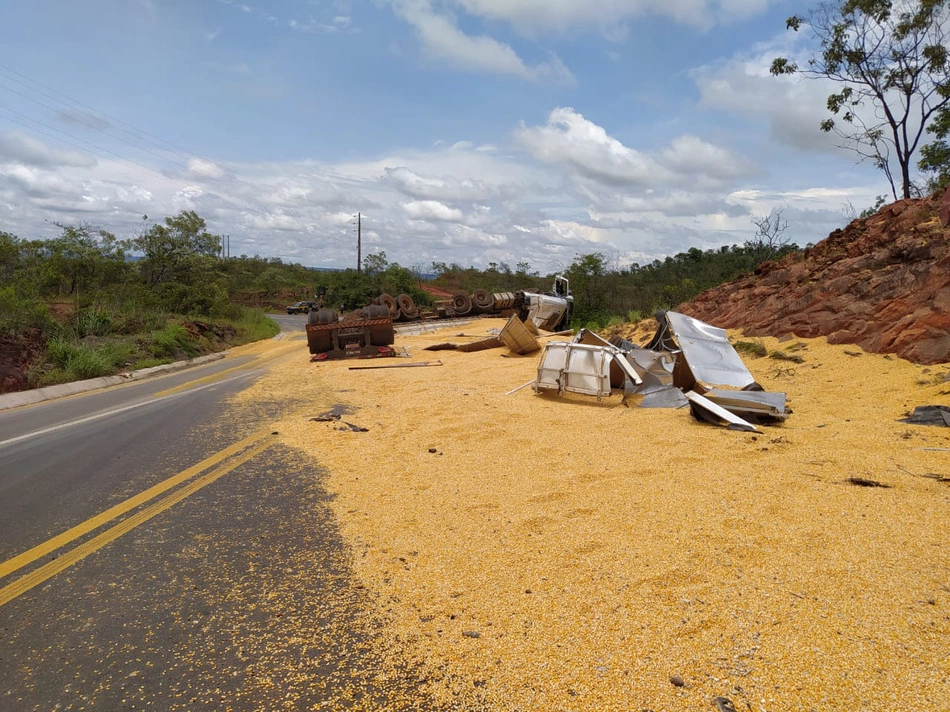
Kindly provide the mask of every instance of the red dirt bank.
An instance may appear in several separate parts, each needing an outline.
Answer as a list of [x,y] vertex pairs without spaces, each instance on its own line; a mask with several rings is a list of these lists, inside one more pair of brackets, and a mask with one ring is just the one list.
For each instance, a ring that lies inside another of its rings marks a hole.
[[754,275],[711,289],[676,310],[723,328],[741,328],[747,336],[780,336],[791,334],[806,338],[826,336],[830,343],[854,343],[869,352],[890,353],[923,365],[950,361],[950,190],[941,198],[902,200],[890,205],[868,218],[855,220],[806,251],[760,266]]

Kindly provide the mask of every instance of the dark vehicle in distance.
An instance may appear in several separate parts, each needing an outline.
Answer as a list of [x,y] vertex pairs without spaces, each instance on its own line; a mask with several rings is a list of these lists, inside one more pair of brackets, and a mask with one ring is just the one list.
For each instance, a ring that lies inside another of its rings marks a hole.
[[286,314],[295,314],[300,313],[307,314],[312,310],[317,308],[316,302],[306,301],[299,301],[286,307]]

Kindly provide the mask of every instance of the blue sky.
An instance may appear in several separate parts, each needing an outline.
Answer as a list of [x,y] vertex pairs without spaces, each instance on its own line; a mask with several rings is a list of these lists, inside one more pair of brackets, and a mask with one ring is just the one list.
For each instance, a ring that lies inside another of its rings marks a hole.
[[781,208],[795,242],[819,241],[888,189],[884,177],[839,149],[818,129],[829,88],[817,82],[769,77],[767,67],[776,55],[808,56],[807,38],[785,32],[784,18],[809,7],[800,3],[747,0],[117,0],[0,2],[0,228],[27,238],[54,234],[53,222],[89,222],[126,237],[150,220],[194,208],[213,232],[231,235],[231,254],[257,254],[317,266],[354,266],[356,261],[353,215],[363,212],[363,254],[380,251],[404,266],[427,268],[434,261],[476,265],[527,262],[542,273],[561,269],[579,254],[601,251],[614,266],[646,262],[696,246],[703,249],[744,242],[753,235],[752,219]]

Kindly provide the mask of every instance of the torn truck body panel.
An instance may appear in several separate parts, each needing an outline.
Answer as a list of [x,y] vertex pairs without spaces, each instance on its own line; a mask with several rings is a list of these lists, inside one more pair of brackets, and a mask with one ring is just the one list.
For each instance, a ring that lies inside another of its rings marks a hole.
[[550,342],[545,348],[539,364],[535,390],[555,390],[561,393],[569,391],[602,397],[610,394],[612,388],[624,388],[625,393],[643,396],[638,405],[647,408],[678,408],[688,405],[697,419],[742,431],[757,432],[755,424],[781,423],[790,412],[786,406],[786,394],[749,389],[758,386],[728,338],[726,331],[677,312],[657,312],[659,327],[647,346],[642,348],[615,336],[609,341],[583,328],[571,342]]
[[737,388],[742,388],[756,382],[728,339],[726,331],[679,313],[668,311],[666,317],[671,330],[682,353],[683,359],[677,359],[677,365],[681,362],[687,367],[695,380],[710,386],[731,386]]
[[535,335],[531,332],[523,321],[516,315],[512,315],[508,320],[500,333],[498,338],[515,354],[524,355],[540,350],[541,347]]
[[785,420],[787,414],[785,393],[777,392],[753,391],[737,391],[718,389],[711,389],[704,394],[706,398],[727,409],[739,416],[754,422],[775,422]]
[[698,419],[715,424],[725,426],[730,429],[751,432],[758,432],[757,427],[723,407],[694,391],[685,392],[685,397],[689,400],[692,413]]
[[633,348],[623,354],[623,359],[632,365],[640,377],[640,382],[635,392],[641,394],[645,394],[658,389],[672,386],[675,356],[668,352]]
[[573,339],[572,343],[585,345],[596,348],[602,349],[611,356],[612,360],[610,367],[610,380],[612,388],[632,388],[642,384],[642,380],[636,368],[624,358],[622,350],[588,329],[582,328]]
[[[674,386],[664,386],[659,388],[653,389],[645,392],[641,401],[638,407],[645,408],[671,408],[675,409],[683,407],[690,403],[682,391]],[[637,393],[642,393],[638,389]]]
[[556,391],[560,393],[571,392],[595,396],[599,398],[611,395],[610,374],[610,366],[614,356],[601,347],[563,342],[551,342],[546,344],[540,359],[535,387],[536,392],[541,390]]

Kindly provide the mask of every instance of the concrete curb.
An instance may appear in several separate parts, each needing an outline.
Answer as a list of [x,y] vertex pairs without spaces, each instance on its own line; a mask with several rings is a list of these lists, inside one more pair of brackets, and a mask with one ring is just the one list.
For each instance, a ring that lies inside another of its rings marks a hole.
[[229,353],[225,351],[196,358],[157,366],[123,374],[80,381],[7,394],[0,395],[0,411],[32,404],[129,382],[144,379],[161,374],[173,372],[223,359]]

